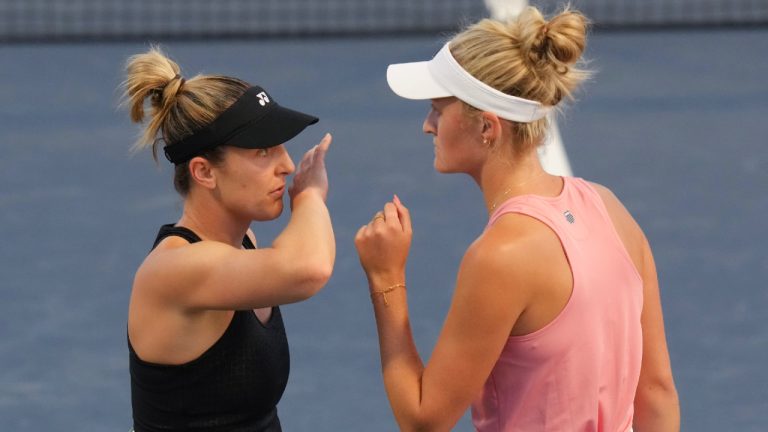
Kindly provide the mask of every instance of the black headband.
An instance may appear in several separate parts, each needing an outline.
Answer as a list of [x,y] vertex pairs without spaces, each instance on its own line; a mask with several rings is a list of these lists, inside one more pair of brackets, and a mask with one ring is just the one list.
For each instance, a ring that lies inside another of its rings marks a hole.
[[167,159],[174,164],[184,163],[192,158],[221,145],[226,145],[244,148],[267,148],[282,144],[294,137],[308,126],[319,121],[316,117],[285,108],[276,103],[263,88],[255,86],[250,88],[234,103],[209,124],[197,130],[180,141],[165,146],[164,151]]

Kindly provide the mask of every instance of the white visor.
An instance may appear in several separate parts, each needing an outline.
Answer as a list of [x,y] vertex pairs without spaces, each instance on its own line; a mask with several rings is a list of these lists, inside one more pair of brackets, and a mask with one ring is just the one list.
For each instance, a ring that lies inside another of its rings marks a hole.
[[480,110],[491,112],[504,119],[524,123],[528,123],[544,118],[553,107],[543,105],[539,102],[508,95],[480,81],[463,69],[451,54],[448,43],[447,42],[431,61],[395,64],[389,65],[387,71],[387,82],[395,94],[408,99],[434,99],[453,96]]

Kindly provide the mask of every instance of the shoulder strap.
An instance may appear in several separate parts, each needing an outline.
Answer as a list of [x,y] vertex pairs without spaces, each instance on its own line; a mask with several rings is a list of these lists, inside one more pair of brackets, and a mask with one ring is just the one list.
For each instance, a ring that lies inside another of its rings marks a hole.
[[[177,236],[182,238],[191,243],[195,243],[202,240],[198,235],[188,228],[181,226],[176,226],[173,224],[165,224],[167,225],[162,225],[158,233],[152,248],[153,250],[164,238],[171,236]],[[245,249],[257,249],[247,234],[243,238],[242,244]]]
[[195,243],[201,241],[201,238],[199,236],[189,229],[181,226],[174,226],[174,224],[166,224],[161,227],[158,233],[152,248],[153,250],[164,238],[171,236],[175,236],[180,237],[186,240],[190,243]]
[[255,245],[253,243],[248,235],[246,234],[243,238],[242,244],[245,249],[256,249]]

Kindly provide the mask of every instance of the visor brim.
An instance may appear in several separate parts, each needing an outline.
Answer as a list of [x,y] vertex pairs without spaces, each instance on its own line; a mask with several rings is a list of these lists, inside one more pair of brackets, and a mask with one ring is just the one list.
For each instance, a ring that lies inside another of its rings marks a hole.
[[394,64],[388,66],[387,71],[387,82],[394,93],[403,98],[416,100],[435,99],[454,96],[449,92],[435,80],[428,67],[428,61],[417,62]]
[[283,144],[294,138],[307,127],[318,122],[318,118],[310,115],[289,109],[278,105],[265,116],[258,121],[244,128],[241,132],[227,140],[223,145],[252,149],[261,149],[268,148]]

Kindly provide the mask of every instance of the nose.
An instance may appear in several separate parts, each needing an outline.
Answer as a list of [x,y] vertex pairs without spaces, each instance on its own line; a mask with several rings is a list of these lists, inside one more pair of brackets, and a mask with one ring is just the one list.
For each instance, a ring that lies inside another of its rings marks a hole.
[[289,175],[295,171],[295,166],[291,158],[284,145],[279,145],[280,154],[279,161],[277,165],[278,175]]
[[423,123],[422,127],[425,134],[431,134],[437,136],[437,126],[435,120],[436,114],[435,110],[431,108],[426,117]]

